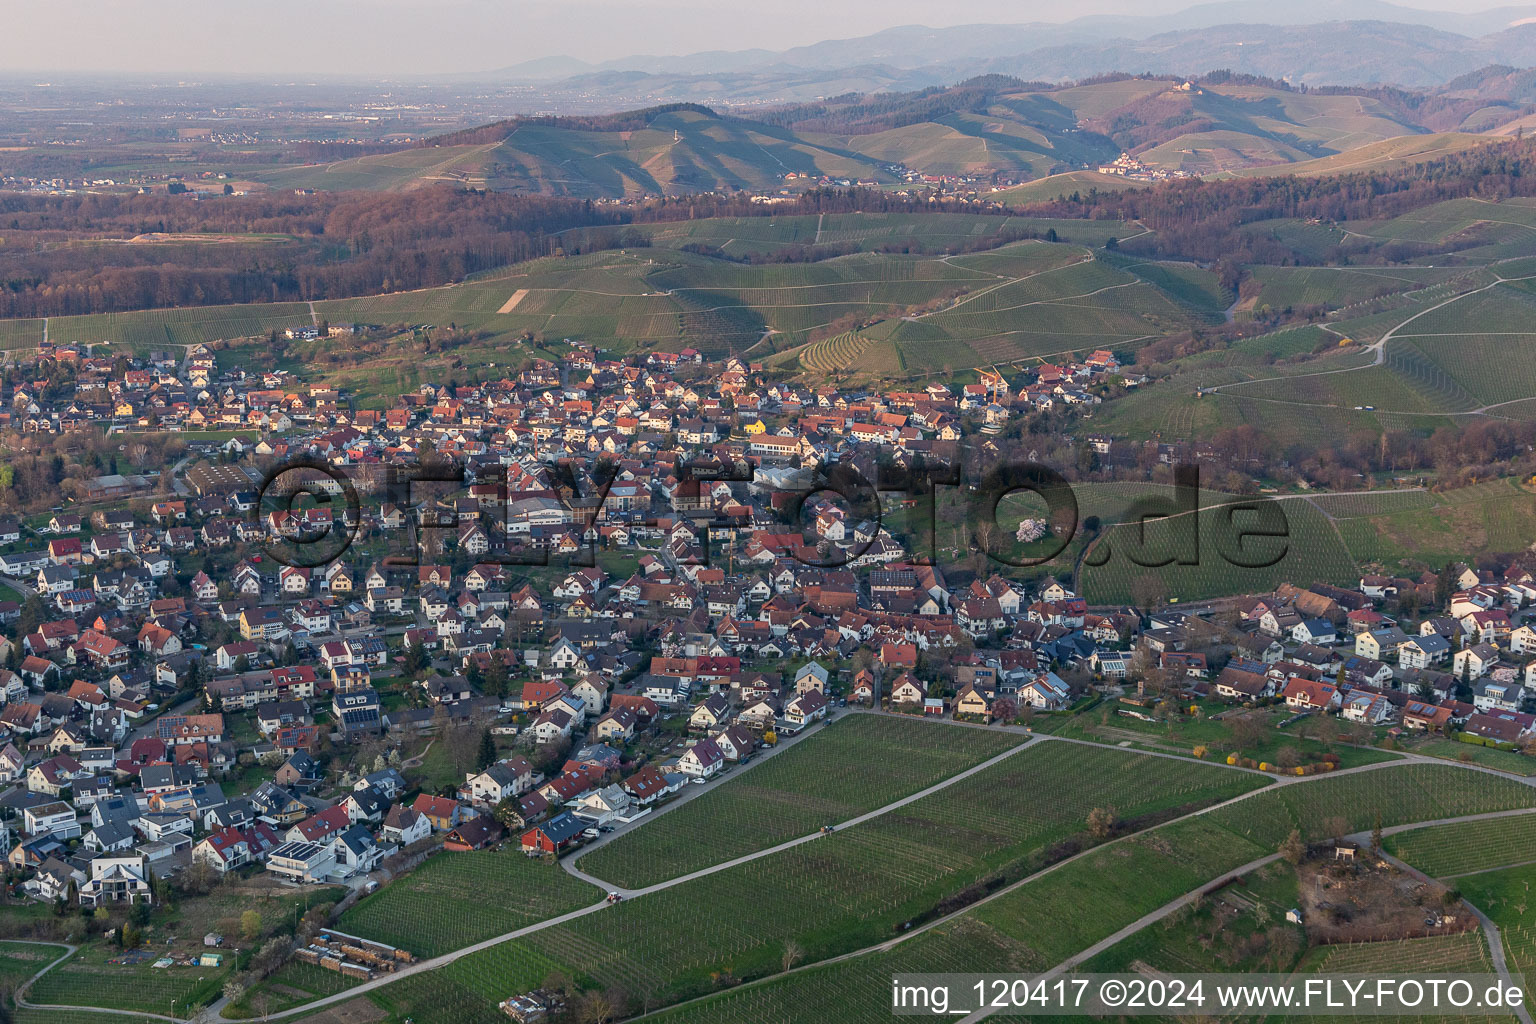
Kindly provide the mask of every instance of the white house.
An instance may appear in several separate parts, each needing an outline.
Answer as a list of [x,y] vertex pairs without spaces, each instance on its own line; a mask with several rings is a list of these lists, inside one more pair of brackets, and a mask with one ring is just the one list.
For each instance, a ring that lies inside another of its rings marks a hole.
[[684,774],[701,778],[711,777],[721,770],[725,763],[725,755],[712,739],[705,738],[698,741],[681,756],[677,763],[677,770]]
[[267,870],[296,882],[305,883],[316,883],[325,881],[335,870],[336,864],[333,843],[322,844],[299,841],[290,841],[282,844],[272,851],[267,860]]
[[1058,710],[1066,707],[1070,699],[1070,692],[1066,683],[1053,672],[1048,671],[1038,675],[1021,686],[1018,692],[1020,702],[1035,708],[1045,710]]

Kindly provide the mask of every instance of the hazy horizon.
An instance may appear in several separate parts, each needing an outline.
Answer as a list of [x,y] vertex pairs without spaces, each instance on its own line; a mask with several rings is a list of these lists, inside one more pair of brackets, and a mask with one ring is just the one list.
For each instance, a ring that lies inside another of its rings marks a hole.
[[[768,15],[727,15],[703,0],[576,0],[507,4],[489,0],[442,0],[426,6],[417,0],[280,0],[258,8],[209,6],[190,17],[146,16],[143,8],[116,0],[78,0],[72,3],[26,8],[8,18],[6,43],[0,48],[4,71],[14,73],[144,73],[174,75],[364,76],[382,79],[486,71],[544,58],[565,57],[597,63],[632,56],[674,56],[712,50],[780,49],[860,36],[902,25],[941,27],[981,23],[1063,22],[1090,15],[1159,15],[1187,9],[1191,0],[1083,0],[1069,9],[1044,1],[977,0],[963,7],[940,8],[917,0],[862,1],[832,6],[810,0],[781,0]],[[1498,6],[1471,0],[1393,0],[1401,7],[1471,14]]]

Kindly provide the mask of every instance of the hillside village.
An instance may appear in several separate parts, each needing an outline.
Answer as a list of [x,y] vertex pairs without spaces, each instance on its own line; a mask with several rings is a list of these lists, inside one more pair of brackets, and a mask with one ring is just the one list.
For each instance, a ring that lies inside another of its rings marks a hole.
[[[549,859],[601,840],[840,716],[867,711],[1041,730],[1099,715],[1129,724],[1241,706],[1328,721],[1346,744],[1403,743],[1420,734],[1513,751],[1536,742],[1535,570],[1517,562],[1498,571],[1457,566],[1411,579],[1366,575],[1348,589],[1300,581],[1274,591],[1181,608],[1089,607],[1068,581],[922,564],[903,538],[822,495],[794,516],[796,491],[774,486],[817,466],[901,467],[959,459],[962,438],[999,458],[998,429],[1055,403],[1091,403],[1127,383],[1111,351],[1012,380],[988,370],[976,384],[899,393],[848,392],[781,381],[739,358],[711,364],[692,349],[612,361],[585,347],[501,381],[462,387],[423,386],[382,411],[353,410],[345,396],[281,372],[249,374],[199,345],[180,358],[157,352],[140,361],[51,347],[38,358],[70,369],[73,394],[43,382],[2,394],[6,427],[43,437],[91,427],[228,432],[191,442],[183,468],[95,478],[69,506],[0,524],[0,572],[19,599],[0,601],[0,830],[11,900],[119,911],[149,904],[189,878],[267,876],[275,886],[344,885],[360,896],[422,858],[507,845]],[[269,507],[264,475],[300,458],[332,469],[367,497],[359,506]],[[320,965],[370,978],[396,955],[363,937],[324,933],[301,954]],[[312,567],[284,564],[274,551],[306,530],[355,537],[341,556]],[[450,462],[464,471],[428,496],[389,489],[389,471]],[[1252,766],[1293,774],[1333,770],[1339,758],[1290,752]]]

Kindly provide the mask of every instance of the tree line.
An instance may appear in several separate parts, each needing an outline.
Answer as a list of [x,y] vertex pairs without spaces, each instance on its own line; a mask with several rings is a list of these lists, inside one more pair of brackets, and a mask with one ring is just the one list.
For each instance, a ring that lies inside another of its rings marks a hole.
[[586,202],[435,187],[399,194],[357,192],[226,197],[200,202],[170,196],[0,196],[0,318],[53,316],[179,306],[336,298],[448,284],[475,272],[553,254],[560,231],[621,223],[628,217]]

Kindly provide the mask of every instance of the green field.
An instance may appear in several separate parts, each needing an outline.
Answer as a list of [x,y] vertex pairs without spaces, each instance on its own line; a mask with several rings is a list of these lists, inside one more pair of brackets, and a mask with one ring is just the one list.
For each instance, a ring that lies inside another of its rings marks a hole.
[[12,991],[50,963],[64,954],[66,950],[57,946],[16,941],[0,941],[0,991]]
[[[898,971],[993,970],[1028,973],[1048,969],[1181,895],[1207,885],[1248,862],[1268,856],[1296,820],[1315,833],[1312,821],[1339,814],[1370,821],[1379,809],[1386,823],[1419,815],[1463,814],[1507,803],[1531,803],[1528,789],[1517,784],[1447,767],[1408,765],[1308,781],[1253,795],[1219,810],[1145,831],[1069,861],[889,949],[782,975],[783,959],[763,964],[767,976],[664,1013],[666,1024],[712,1024],[748,1020],[787,1024],[832,1018],[857,1022],[889,1019],[889,977]],[[594,985],[618,985],[615,944],[634,927],[657,928],[656,922],[626,922],[605,912],[576,924],[605,928],[562,938],[552,947],[537,940],[498,947],[496,960],[471,957],[445,970],[384,990],[396,1015],[410,1014],[424,1023],[489,1020],[483,1001],[496,995],[498,976],[529,984],[550,968],[530,947],[560,948],[566,958],[580,956]],[[1087,967],[1113,970],[1137,960],[1175,971],[1190,959],[1208,971],[1210,954],[1197,940],[1204,914],[1219,895],[1101,952]],[[1390,947],[1416,964],[1471,970],[1485,961],[1473,935],[1409,944],[1372,944],[1328,951],[1326,969],[1366,969]],[[672,959],[641,935],[627,939],[642,973],[629,974],[629,994],[648,1007],[669,1001],[654,979],[675,976]],[[1246,877],[1232,890],[1240,906],[1276,907],[1289,904],[1285,886],[1295,884],[1288,870],[1277,864]],[[732,933],[717,931],[713,920],[694,919],[717,947]],[[1254,914],[1231,924],[1233,938],[1259,926]],[[809,965],[823,950],[801,943]],[[714,983],[726,986],[749,975],[733,970],[729,980]],[[1303,962],[1305,970],[1321,969],[1316,956]],[[714,961],[706,954],[696,961],[701,968]],[[770,878],[765,891],[781,892]]]
[[219,968],[188,967],[176,965],[158,970],[147,964],[129,966],[111,964],[106,961],[117,952],[109,948],[92,946],[81,951],[40,977],[27,993],[28,1000],[41,1004],[96,1006],[101,1008],[169,1014],[173,999],[179,1016],[191,1006],[208,1003],[217,997],[231,969],[229,962]]
[[1526,865],[1502,870],[1486,872],[1457,879],[1454,883],[1466,900],[1484,912],[1499,928],[1510,970],[1524,976],[1528,1005],[1536,973],[1536,933],[1528,916],[1530,887],[1536,879],[1536,866]]
[[[1133,827],[1151,816],[1248,792],[1264,779],[1194,762],[1132,754],[1101,747],[1052,743],[1015,755],[955,786],[858,826],[598,912],[463,959],[434,974],[472,990],[500,972],[502,959],[564,964],[603,987],[619,987],[633,996],[648,992],[652,1006],[709,991],[723,971],[743,980],[780,970],[786,942],[795,942],[808,962],[866,946],[900,931],[903,923],[932,914],[945,899],[979,882],[978,893],[1074,849],[1092,807],[1109,804]],[[743,891],[761,893],[761,900],[740,900]],[[701,912],[701,908],[728,908],[730,913]]]
[[1425,268],[1287,267],[1256,266],[1250,272],[1261,287],[1255,299],[1256,306],[1267,306],[1277,309],[1314,305],[1336,309],[1391,293],[1413,290],[1446,278],[1458,272]]
[[[1431,974],[1496,974],[1481,930],[1470,930],[1458,934],[1389,941],[1365,942],[1319,946],[1308,951],[1297,970],[1305,973],[1390,974],[1422,977]],[[1456,1020],[1468,1024],[1491,1024],[1514,1021],[1512,1016],[1471,1017],[1462,1015],[1397,1017],[1376,1015],[1341,1016],[1341,1024],[1406,1024],[1410,1021],[1426,1024],[1447,1024]]]
[[80,1010],[51,1010],[18,1008],[11,1011],[12,1024],[125,1024],[134,1020],[132,1016]]
[[404,877],[386,885],[348,909],[337,924],[344,931],[410,950],[420,957],[432,957],[598,901],[603,893],[556,867],[525,857],[518,849],[505,852],[483,851],[438,854]]
[[[727,990],[660,1015],[665,1024],[710,1024],[743,1021],[789,1024],[834,1019],[855,1022],[889,1020],[889,977],[899,971],[972,971],[982,969],[1022,972],[1042,971],[1154,908],[1264,852],[1216,831],[1197,822],[1168,825],[1098,850],[1044,874],[983,905],[942,922],[885,952],[873,952],[831,964],[811,964],[814,954],[807,950],[805,969],[732,988],[739,975],[716,983]],[[488,952],[502,954],[494,960],[472,957],[449,968],[387,987],[377,997],[399,1017],[409,1014],[421,1024],[478,1024],[492,1020],[483,1000],[544,975],[550,965],[516,942]],[[667,1001],[655,982],[643,977],[625,992],[640,1006],[655,1006]],[[1085,899],[1092,902],[1094,914],[1081,913]],[[767,970],[783,971],[780,956]]]
[[1436,826],[1396,834],[1385,839],[1386,849],[1406,862],[1435,877],[1459,876],[1486,871],[1536,859],[1536,815],[1519,815],[1467,823]]
[[1305,942],[1303,928],[1285,922],[1285,911],[1297,905],[1297,878],[1294,868],[1275,860],[1203,900],[1186,907],[1153,926],[1139,930],[1084,963],[1084,970],[1100,974],[1152,970],[1180,973],[1275,971],[1291,970]]
[[1497,552],[1523,550],[1536,529],[1536,496],[1511,479],[1501,479],[1431,495],[1432,505],[1337,521],[1350,552],[1361,562],[1377,562],[1388,566],[1407,565],[1439,565],[1456,553],[1471,550]]
[[1412,746],[1411,752],[1461,762],[1474,763],[1515,775],[1528,776],[1536,775],[1536,758],[1513,751],[1508,751],[1442,738],[1428,738]]
[[1370,830],[1378,819],[1386,826],[1536,806],[1536,790],[1517,781],[1447,765],[1408,764],[1390,765],[1278,788],[1208,814],[1210,822],[1272,850],[1295,828],[1309,841]]
[[[1257,762],[1275,764],[1284,749],[1294,750],[1303,764],[1316,764],[1326,755],[1335,756],[1343,769],[1401,758],[1398,754],[1382,749],[1317,738],[1311,734],[1318,720],[1306,718],[1283,729],[1277,725],[1292,716],[1283,707],[1263,708],[1242,712],[1227,709],[1214,700],[1201,707],[1199,717],[1171,712],[1164,721],[1152,722],[1117,714],[1111,702],[1074,717],[1046,719],[1039,728],[1059,736],[1084,738],[1109,743],[1133,742],[1147,747],[1190,756],[1196,746],[1207,747],[1206,759],[1221,763],[1231,754]],[[1236,740],[1232,722],[1239,715],[1256,717],[1268,727],[1258,742],[1243,745]],[[1222,718],[1208,717],[1219,712]]]
[[1024,737],[886,716],[846,715],[784,752],[581,858],[582,870],[632,889],[701,869],[836,824],[914,793],[1020,744]]
[[341,992],[359,983],[357,979],[297,960],[290,960],[276,972],[250,989],[238,1003],[228,1004],[220,1015],[232,1019],[245,1019],[278,1012]]
[[1092,604],[1122,604],[1174,598],[1189,600],[1226,594],[1268,592],[1284,581],[1354,582],[1358,579],[1355,562],[1331,522],[1311,504],[1297,500],[1269,501],[1260,496],[1248,501],[1201,493],[1203,508],[1198,514],[1110,527],[1089,551],[1083,572],[1082,590]]
[[43,340],[43,321],[39,319],[25,319],[21,320],[0,320],[0,350],[37,348]]

